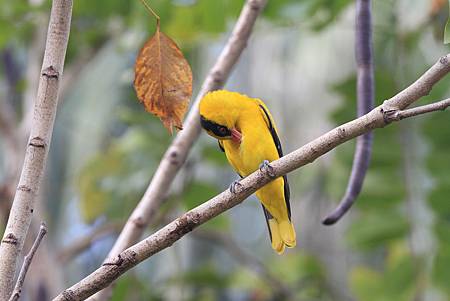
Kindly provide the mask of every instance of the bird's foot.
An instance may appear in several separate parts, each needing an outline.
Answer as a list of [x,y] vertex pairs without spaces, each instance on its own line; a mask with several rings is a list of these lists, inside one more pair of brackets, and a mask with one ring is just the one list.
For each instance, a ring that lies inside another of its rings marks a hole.
[[238,180],[235,180],[234,182],[230,184],[229,191],[234,194],[237,193],[238,189],[243,186]]
[[269,177],[274,178],[275,176],[275,174],[273,168],[270,164],[268,160],[265,160],[260,164],[259,168],[261,172],[265,172]]

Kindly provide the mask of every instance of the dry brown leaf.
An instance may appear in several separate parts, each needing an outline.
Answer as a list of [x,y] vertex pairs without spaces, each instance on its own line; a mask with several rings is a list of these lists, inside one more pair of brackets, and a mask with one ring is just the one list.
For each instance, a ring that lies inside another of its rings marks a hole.
[[160,30],[158,21],[156,32],[144,45],[137,57],[135,65],[135,78],[134,85],[138,98],[148,112],[152,113],[159,117],[172,135],[172,126],[182,130],[182,120],[186,112],[188,104],[192,94],[192,74],[190,66],[175,42],[163,33]]
[[446,1],[448,0],[431,0],[430,15],[433,16],[437,15],[441,9],[443,9],[446,4]]

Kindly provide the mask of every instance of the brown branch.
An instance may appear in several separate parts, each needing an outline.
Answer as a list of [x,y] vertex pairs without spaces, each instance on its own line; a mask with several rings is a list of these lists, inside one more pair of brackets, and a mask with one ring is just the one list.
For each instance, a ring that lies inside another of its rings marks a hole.
[[[242,10],[238,20],[222,52],[206,78],[183,126],[183,130],[179,132],[162,159],[144,195],[139,203],[132,213],[118,238],[108,255],[106,261],[117,256],[122,251],[134,243],[139,239],[152,218],[157,211],[175,176],[185,161],[189,151],[200,133],[200,126],[198,118],[198,105],[203,95],[212,90],[222,88],[233,67],[236,63],[246,46],[256,20],[266,3],[266,0],[247,0]],[[91,300],[106,300],[111,292],[103,292],[94,296]]]
[[187,212],[152,235],[132,246],[106,262],[95,271],[57,296],[54,301],[80,300],[88,297],[107,286],[124,273],[142,261],[170,246],[195,228],[240,203],[261,187],[274,179],[310,163],[339,145],[347,141],[374,129],[384,127],[394,121],[388,117],[398,113],[402,115],[401,108],[394,111],[392,107],[401,107],[406,103],[411,103],[423,96],[423,91],[430,91],[433,85],[450,71],[450,54],[443,57],[413,84],[393,97],[363,116],[335,128],[296,150],[277,160],[270,163],[271,168],[256,171],[240,181],[240,184],[234,193],[227,190],[197,207]]
[[[356,0],[356,11],[355,52],[357,67],[357,117],[362,116],[374,108],[374,92],[372,34],[371,0]],[[366,174],[370,164],[372,149],[373,133],[369,132],[357,138],[357,140],[352,169],[346,191],[337,208],[323,220],[323,224],[327,225],[331,225],[337,222],[351,207],[356,200],[362,188]]]
[[26,274],[30,266],[34,256],[43,238],[47,232],[47,228],[45,223],[41,223],[39,231],[37,236],[28,254],[25,256],[23,264],[20,271],[19,276],[17,281],[13,292],[8,301],[15,301],[19,300],[21,294],[25,279]]
[[0,246],[0,300],[6,300],[10,297],[13,287],[17,261],[23,248],[23,244],[31,222],[34,206],[43,174],[48,153],[56,113],[58,89],[63,67],[69,34],[72,8],[72,0],[54,0],[52,7],[47,37],[46,47],[39,84],[30,136],[27,146],[25,158],[20,178],[6,228]]

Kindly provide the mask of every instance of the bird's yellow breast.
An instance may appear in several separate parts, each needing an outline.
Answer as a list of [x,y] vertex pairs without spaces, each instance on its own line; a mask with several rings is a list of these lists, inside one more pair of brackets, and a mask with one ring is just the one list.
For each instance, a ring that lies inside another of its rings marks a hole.
[[223,144],[228,161],[241,176],[246,176],[258,169],[261,163],[265,160],[273,161],[279,158],[277,150],[269,130],[259,107],[255,104],[253,109],[245,111],[241,115],[238,121],[237,126],[242,134],[242,139],[240,144],[236,143],[231,140],[224,140]]

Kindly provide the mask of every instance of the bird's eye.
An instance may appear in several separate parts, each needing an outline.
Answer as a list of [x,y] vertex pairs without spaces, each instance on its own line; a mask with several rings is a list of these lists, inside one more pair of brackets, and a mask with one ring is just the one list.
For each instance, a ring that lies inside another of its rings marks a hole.
[[222,134],[226,134],[227,133],[227,129],[224,127],[219,127],[219,132]]

